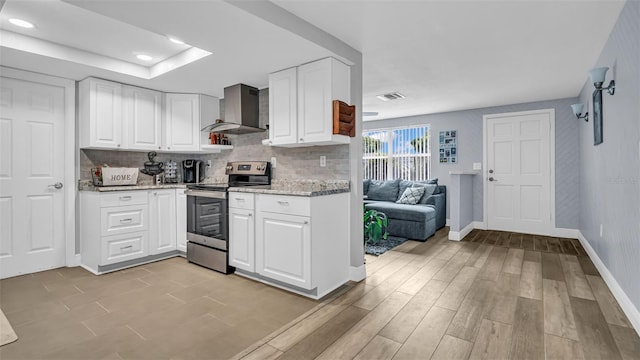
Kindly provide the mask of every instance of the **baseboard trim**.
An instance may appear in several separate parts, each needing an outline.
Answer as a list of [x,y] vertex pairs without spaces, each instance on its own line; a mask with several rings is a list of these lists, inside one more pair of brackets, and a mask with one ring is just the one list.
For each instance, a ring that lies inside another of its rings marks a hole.
[[553,231],[553,235],[557,237],[567,238],[578,239],[580,235],[580,231],[576,229],[562,228],[555,228]]
[[354,266],[350,266],[349,271],[349,280],[356,282],[363,281],[366,277],[366,266],[367,265],[363,264],[361,265],[356,267]]
[[80,266],[81,262],[81,254],[74,254],[71,258],[67,258],[66,265],[66,267],[75,267]]
[[475,229],[486,230],[487,228],[486,223],[482,221],[475,221],[473,222],[472,222],[474,230]]
[[638,334],[640,335],[640,311],[635,306],[613,276],[586,239],[582,233],[578,230],[575,231],[578,233],[577,239],[578,238],[581,244],[600,273],[603,279],[609,288],[625,314]]
[[458,241],[462,240],[464,237],[474,229],[474,224],[473,222],[469,224],[459,232],[451,231],[450,231],[448,236],[449,240]]

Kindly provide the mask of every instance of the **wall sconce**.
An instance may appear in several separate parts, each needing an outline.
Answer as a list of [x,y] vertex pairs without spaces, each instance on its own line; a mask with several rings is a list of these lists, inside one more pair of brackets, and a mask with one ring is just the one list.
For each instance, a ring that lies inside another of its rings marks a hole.
[[588,123],[588,114],[590,113],[586,112],[583,116],[582,114],[583,104],[581,103],[577,103],[579,104],[575,104],[571,105],[573,112],[577,119],[584,119],[586,123],[587,121]]
[[607,90],[610,95],[614,95],[615,91],[615,81],[612,79],[607,87],[602,87],[605,80],[605,75],[609,68],[607,67],[601,67],[599,68],[595,68],[589,71],[589,74],[592,82],[597,91]]

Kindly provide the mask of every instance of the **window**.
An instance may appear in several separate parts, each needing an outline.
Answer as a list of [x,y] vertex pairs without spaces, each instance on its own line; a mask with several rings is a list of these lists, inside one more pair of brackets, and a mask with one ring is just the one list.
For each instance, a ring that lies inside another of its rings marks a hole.
[[363,166],[365,179],[385,180],[398,178],[417,181],[430,179],[430,161],[431,157],[429,141],[429,126],[420,126],[418,127],[409,127],[367,130],[363,132]]

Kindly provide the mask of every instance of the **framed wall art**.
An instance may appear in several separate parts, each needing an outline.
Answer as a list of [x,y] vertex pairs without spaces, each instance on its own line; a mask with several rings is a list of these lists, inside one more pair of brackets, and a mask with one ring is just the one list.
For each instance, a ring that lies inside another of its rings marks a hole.
[[450,130],[446,131],[439,131],[439,163],[457,163],[458,154],[457,143],[457,130]]

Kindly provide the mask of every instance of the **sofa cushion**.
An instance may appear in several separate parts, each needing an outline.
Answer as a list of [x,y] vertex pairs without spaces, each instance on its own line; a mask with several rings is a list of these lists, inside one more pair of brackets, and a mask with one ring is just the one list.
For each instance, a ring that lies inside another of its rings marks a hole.
[[365,205],[366,210],[373,209],[382,212],[390,219],[400,219],[408,221],[425,222],[436,218],[436,211],[432,206],[426,205],[415,205],[399,204],[388,202],[373,202]]
[[371,180],[367,194],[369,200],[390,201],[395,202],[397,198],[398,192],[398,185],[401,180],[397,179],[395,180],[381,181],[375,180]]
[[414,205],[418,203],[423,195],[425,191],[425,187],[410,187],[405,189],[403,193],[400,198],[395,202],[401,204],[407,204]]
[[417,202],[420,204],[427,204],[427,198],[435,193],[435,192],[439,185],[421,183],[415,182],[417,183],[414,183],[413,187],[421,187],[425,189],[424,193],[420,200]]
[[367,195],[369,187],[371,180],[369,179],[364,179],[363,182],[363,195]]

